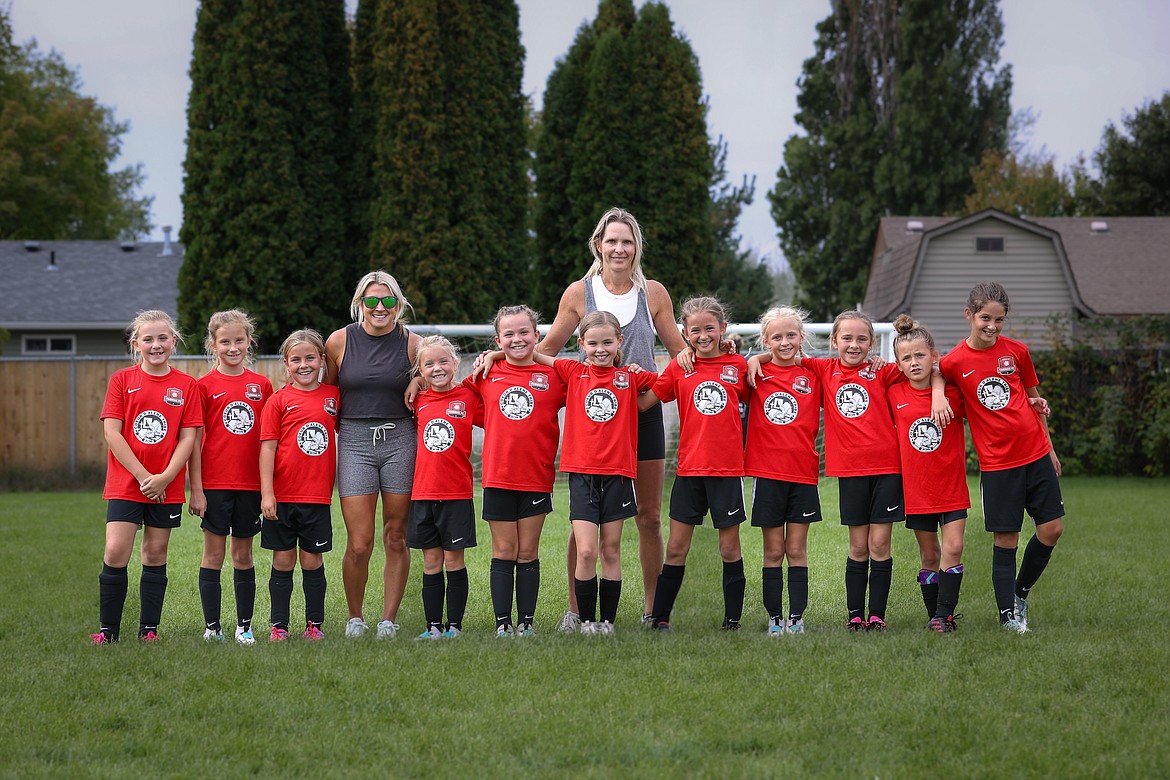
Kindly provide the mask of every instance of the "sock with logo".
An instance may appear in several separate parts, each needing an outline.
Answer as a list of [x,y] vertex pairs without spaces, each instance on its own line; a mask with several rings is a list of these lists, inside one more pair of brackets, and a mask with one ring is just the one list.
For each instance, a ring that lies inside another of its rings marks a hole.
[[238,625],[250,631],[255,604],[256,588],[256,579],[254,566],[247,569],[233,569],[233,580],[236,603]]
[[490,563],[489,582],[489,589],[497,626],[511,625],[512,602],[514,586],[516,562],[511,560],[492,558]]
[[1006,548],[995,545],[993,549],[992,573],[993,589],[1001,623],[1005,623],[1009,619],[1014,617],[1014,591],[1016,576],[1016,548]]
[[742,558],[736,561],[723,562],[723,589],[725,609],[725,620],[738,623],[742,616],[746,582]]
[[600,582],[599,593],[600,609],[600,620],[615,623],[621,592],[622,580],[612,580],[603,578]]
[[892,558],[884,560],[871,560],[869,583],[869,616],[876,616],[884,620],[892,581]]
[[140,635],[150,630],[156,630],[160,622],[168,579],[166,563],[155,566],[143,565],[140,584]]
[[516,563],[516,596],[517,622],[532,625],[538,599],[540,579],[540,563],[537,559],[530,562]]
[[99,620],[102,631],[110,636],[111,640],[118,641],[120,637],[120,625],[128,588],[128,575],[126,567],[112,567],[105,563],[99,576]]
[[442,631],[443,604],[445,591],[444,575],[441,571],[434,574],[423,573],[421,593],[424,611],[424,615],[428,628],[438,627]]
[[287,630],[289,625],[291,597],[293,586],[293,570],[283,571],[273,568],[270,575],[269,586],[271,613],[271,623],[273,627]]
[[770,618],[777,619],[783,618],[783,566],[763,567],[762,572],[762,599],[765,610]]
[[1015,585],[1015,595],[1026,600],[1031,589],[1044,571],[1050,560],[1054,547],[1046,545],[1034,535],[1029,541],[1024,552]]
[[454,570],[447,570],[446,575],[446,587],[447,621],[449,626],[461,630],[469,592],[469,586],[468,573],[466,568]]
[[947,568],[940,573],[938,599],[935,617],[943,618],[953,616],[956,610],[963,573],[963,565],[960,563],[953,567]]
[[808,603],[808,566],[790,566],[788,572],[788,590],[790,606],[789,611],[789,621],[801,620]]
[[676,565],[664,564],[657,582],[652,613],[654,622],[668,622],[676,599],[685,575],[685,565]]
[[200,567],[198,575],[198,588],[206,628],[216,631],[220,631],[221,591],[221,574],[220,570],[204,567]]
[[305,598],[306,621],[317,626],[323,625],[325,614],[325,601],[327,588],[326,575],[324,565],[316,569],[308,570],[302,569],[302,586]]
[[869,560],[858,561],[847,557],[845,580],[848,615],[850,620],[856,617],[864,619],[865,600],[868,578]]
[[933,617],[936,613],[939,594],[939,573],[928,569],[923,568],[919,571],[917,580],[920,587],[925,607],[929,617]]
[[598,592],[598,582],[596,577],[588,579],[581,579],[574,577],[574,588],[578,604],[580,617],[583,622],[591,623],[596,621],[596,612]]

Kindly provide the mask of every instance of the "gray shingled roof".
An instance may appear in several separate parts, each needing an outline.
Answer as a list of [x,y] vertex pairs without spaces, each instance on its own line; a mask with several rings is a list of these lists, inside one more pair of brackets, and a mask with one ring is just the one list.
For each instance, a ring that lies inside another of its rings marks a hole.
[[[28,252],[24,241],[0,241],[0,272],[4,293],[0,298],[0,326],[11,328],[67,324],[76,327],[122,329],[142,310],[161,308],[177,318],[178,273],[183,257],[182,245],[172,243],[172,256],[160,256],[164,242],[135,243],[133,251],[125,251],[118,241],[41,241],[39,251]],[[55,252],[55,270],[46,270]]]

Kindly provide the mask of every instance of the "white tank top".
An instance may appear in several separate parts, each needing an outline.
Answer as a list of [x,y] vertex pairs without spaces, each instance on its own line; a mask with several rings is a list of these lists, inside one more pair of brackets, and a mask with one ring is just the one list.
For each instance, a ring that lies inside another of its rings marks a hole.
[[614,314],[623,328],[633,321],[637,311],[639,289],[633,285],[628,292],[620,295],[615,295],[606,288],[600,275],[589,278],[592,283],[593,298],[596,302],[596,308]]

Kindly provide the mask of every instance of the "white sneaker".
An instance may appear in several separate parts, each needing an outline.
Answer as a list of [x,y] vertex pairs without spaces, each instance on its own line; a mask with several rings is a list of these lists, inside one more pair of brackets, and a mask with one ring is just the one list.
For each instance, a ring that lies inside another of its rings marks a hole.
[[786,620],[782,618],[769,618],[768,632],[768,636],[772,638],[783,636],[786,630]]
[[221,630],[206,628],[203,637],[204,641],[213,641],[222,642],[226,640]]
[[251,645],[255,644],[255,639],[250,629],[243,626],[237,626],[235,633],[235,639],[238,644],[243,645]]
[[376,635],[377,639],[393,639],[401,626],[388,619],[384,619],[377,624]]
[[563,633],[573,633],[578,631],[581,627],[581,620],[578,614],[566,609],[557,627],[557,631]]
[[346,638],[358,638],[364,636],[367,632],[369,627],[361,617],[352,617],[347,620],[345,631]]
[[579,625],[579,633],[583,635],[598,635],[601,633],[599,629],[600,624],[595,621],[581,621]]
[[1021,627],[1020,632],[1023,633],[1028,630],[1028,604],[1027,599],[1014,596],[1014,606],[1015,618]]
[[597,624],[597,634],[607,636],[613,636],[615,632],[615,628],[612,622],[608,621],[602,621]]
[[441,639],[443,637],[443,633],[439,628],[432,626],[415,638],[421,640]]
[[786,620],[786,633],[792,635],[805,634],[805,628],[803,618],[796,620],[792,620],[790,619]]

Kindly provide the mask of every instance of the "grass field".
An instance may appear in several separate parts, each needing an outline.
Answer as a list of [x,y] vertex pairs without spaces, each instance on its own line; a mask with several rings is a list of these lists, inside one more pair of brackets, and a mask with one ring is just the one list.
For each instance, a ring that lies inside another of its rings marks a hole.
[[[530,640],[495,640],[487,592],[488,538],[481,523],[480,546],[469,557],[472,590],[465,636],[457,641],[415,642],[406,638],[422,630],[418,553],[400,619],[404,636],[391,642],[344,640],[340,562],[344,541],[340,513],[335,511],[336,550],[325,557],[329,583],[325,643],[204,644],[196,581],[201,540],[197,524],[189,521],[172,538],[162,643],[88,647],[95,620],[105,504],[93,493],[1,494],[0,639],[0,774],[13,777],[238,776],[519,776],[1141,777],[1170,776],[1165,736],[1170,725],[1165,548],[1157,534],[1165,530],[1170,480],[1065,479],[1066,533],[1032,599],[1030,634],[1012,636],[998,629],[989,576],[991,542],[976,508],[969,523],[959,633],[930,635],[915,579],[918,558],[910,531],[895,531],[895,574],[887,635],[848,635],[843,625],[846,534],[836,521],[835,482],[821,484],[827,521],[810,532],[810,603],[805,637],[766,638],[761,604],[759,531],[743,528],[748,588],[744,632],[718,632],[722,613],[717,539],[709,526],[697,533],[670,636],[638,631],[641,597],[634,527],[626,524],[625,589],[615,638],[560,636],[551,631],[566,601],[564,494],[545,528],[538,636]],[[134,559],[123,631],[132,638],[137,614],[138,559]],[[266,618],[268,554],[258,550],[258,625]],[[377,617],[381,561],[376,555],[366,617]],[[294,625],[304,614],[298,574],[293,604]],[[225,616],[234,615],[229,572],[225,572]]]

